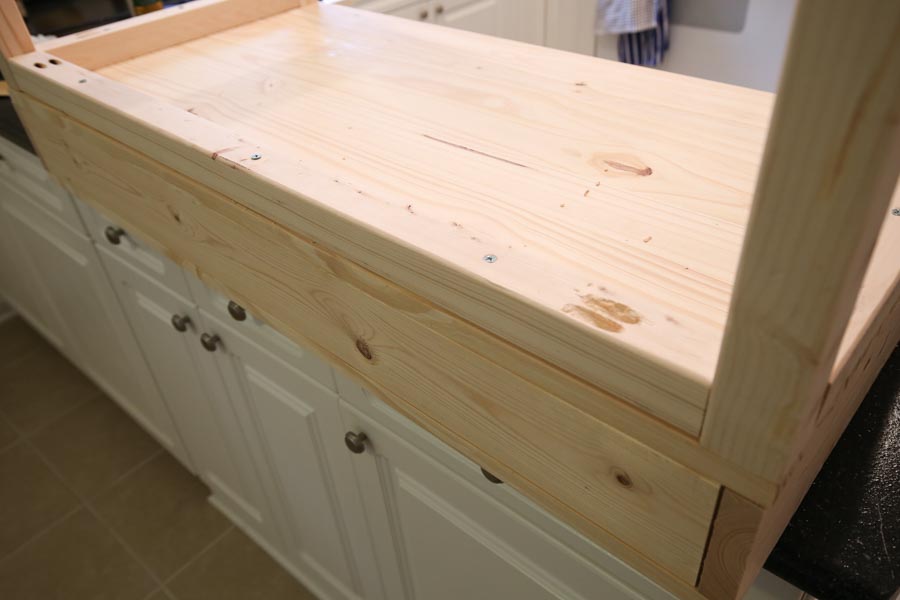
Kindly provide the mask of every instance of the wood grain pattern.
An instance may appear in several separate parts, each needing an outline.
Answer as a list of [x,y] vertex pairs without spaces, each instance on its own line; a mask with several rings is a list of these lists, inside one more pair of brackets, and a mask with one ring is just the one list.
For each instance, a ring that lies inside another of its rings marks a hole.
[[817,404],[823,396],[900,169],[900,59],[900,3],[871,0],[850,4],[837,0],[806,2],[800,3],[751,216],[718,367],[701,438],[703,444],[736,463],[772,481],[781,481]]
[[[384,238],[353,258],[396,282],[691,433],[697,433],[714,367],[771,103],[771,95],[435,27],[412,27],[406,21],[339,7],[309,8],[239,27],[103,69],[100,73],[227,127],[263,147],[263,159],[251,164],[235,151],[219,153],[256,173],[271,177],[380,234]],[[313,215],[296,201],[252,201],[248,205],[287,226],[306,228]],[[397,240],[412,251],[403,262],[416,270],[398,269],[399,252],[383,239]],[[338,239],[319,240],[345,253]],[[480,259],[494,253],[500,260],[490,266]],[[350,195],[334,193],[336,188],[349,188]]]
[[52,53],[60,59],[72,62],[88,69],[96,69],[195,39],[226,29],[292,9],[314,0],[196,0],[187,4],[180,4],[165,10],[150,13],[42,43],[40,49]]
[[740,597],[739,588],[745,576],[748,558],[752,549],[764,511],[761,507],[752,503],[730,490],[724,488],[713,523],[710,539],[699,580],[698,591],[711,600],[732,600]]
[[756,576],[796,510],[816,476],[870,388],[876,377],[900,339],[900,276],[894,281],[890,294],[877,305],[865,333],[855,346],[851,355],[834,377],[822,399],[815,406],[806,431],[798,441],[801,451],[797,453],[785,476],[785,480],[775,503],[766,509],[753,542],[738,589],[738,599],[751,587]]
[[169,254],[172,258],[276,327],[361,378],[394,406],[482,464],[489,464],[510,482],[638,568],[669,571],[658,578],[692,583],[697,575],[719,487],[511,373],[457,341],[479,336],[467,325],[422,300],[222,196],[31,99],[25,98],[26,119],[37,132],[38,148],[53,173],[73,191]]
[[[93,127],[144,152],[161,163],[231,197],[263,203],[268,199],[278,205],[297,201],[299,196],[248,170],[243,162],[228,161],[210,149],[231,149],[235,155],[247,156],[260,148],[215,124],[73,65],[64,64],[46,74],[29,67],[33,60],[46,54],[34,53],[15,64],[27,84],[29,90]],[[773,484],[735,468],[699,446],[694,439],[630,406],[620,400],[560,371],[534,356],[527,354],[476,328],[466,330],[480,334],[464,336],[457,330],[458,342],[467,344],[483,355],[620,430],[712,479],[723,482],[758,502],[766,504],[774,500],[776,488]],[[377,243],[364,227],[355,231],[352,237],[334,235],[346,228],[345,223],[328,210],[315,210],[303,229],[312,232],[315,238],[327,238],[369,263],[379,261],[370,248]],[[331,188],[332,196],[356,197],[356,193],[342,185]],[[410,254],[411,267],[419,267],[420,261]]]
[[6,81],[14,88],[15,84],[13,76],[7,64],[7,60],[16,56],[29,53],[34,51],[34,47],[15,0],[0,0],[0,69]]

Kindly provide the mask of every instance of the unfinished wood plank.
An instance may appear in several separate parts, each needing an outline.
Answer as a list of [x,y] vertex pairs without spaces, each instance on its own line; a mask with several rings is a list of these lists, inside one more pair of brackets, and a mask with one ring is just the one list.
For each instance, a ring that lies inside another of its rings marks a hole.
[[[155,82],[133,80],[208,118],[176,112],[159,124],[163,111],[151,97],[83,72],[60,70],[31,79],[32,92],[103,131],[110,121],[135,136],[152,139],[179,155],[154,157],[224,192],[224,185],[241,186],[244,203],[536,355],[691,434],[698,433],[720,341],[733,274],[771,102],[771,95],[445,29],[410,27],[412,23],[337,7],[309,7],[208,37],[200,47],[191,42],[146,57]],[[236,131],[230,142],[213,146],[184,125],[214,120]],[[190,89],[198,79],[208,85],[207,91]],[[260,149],[263,159],[250,162],[248,154]],[[494,264],[481,260],[487,253],[500,257]],[[186,139],[193,154],[172,141]]]
[[[268,199],[277,204],[297,203],[298,196],[263,179],[258,181],[247,167],[248,161],[239,162],[223,161],[213,149],[231,149],[237,155],[248,156],[261,148],[192,113],[186,113],[115,82],[65,64],[48,81],[41,77],[29,78],[30,73],[24,71],[31,89],[97,129],[146,153],[162,163],[232,197],[261,203]],[[631,407],[625,403],[550,366],[540,359],[507,346],[490,334],[467,335],[455,330],[456,339],[532,382],[632,436],[714,480],[723,482],[764,505],[774,500],[776,487],[771,483],[745,473],[698,446],[695,440]],[[300,230],[316,238],[324,238],[344,249],[353,248],[352,254],[368,265],[381,258],[370,251],[368,231],[361,229],[351,237],[332,235],[347,228],[331,213],[325,210],[316,212]],[[344,186],[333,186],[330,197],[344,195],[354,199],[358,195]],[[411,253],[400,265],[418,266],[422,259]],[[134,120],[124,117],[136,112],[142,119]],[[437,285],[442,280],[436,275],[432,278]],[[481,331],[470,327],[469,332]]]
[[[749,590],[788,523],[849,422],[900,339],[900,276],[893,283],[891,293],[879,303],[871,317],[871,323],[843,367],[838,371],[818,407],[811,431],[804,444],[806,450],[796,456],[786,475],[784,483],[775,503],[764,510],[730,490],[723,490],[723,498],[713,526],[709,548],[702,567],[699,590],[711,600],[730,600],[742,597]],[[723,513],[726,497],[730,505]],[[720,525],[720,518],[726,518],[724,525]]]
[[363,379],[399,409],[437,433],[451,431],[448,441],[466,454],[476,447],[514,486],[540,498],[553,497],[548,507],[570,523],[580,523],[602,545],[613,548],[617,555],[643,566],[655,561],[673,577],[691,583],[696,578],[718,494],[718,486],[529,383],[456,341],[477,335],[465,331],[471,327],[379,277],[303,239],[259,215],[35,101],[27,99],[26,119],[40,134],[35,142],[52,172],[77,194],[117,218],[125,227],[165,250],[171,257],[272,324],[276,329],[319,351]]
[[730,310],[728,324],[701,438],[703,444],[738,464],[773,481],[781,481],[797,449],[798,438],[825,391],[838,349],[900,169],[900,7],[900,3],[871,0],[850,4],[836,0],[821,2],[804,1],[800,4],[760,176]]
[[14,88],[15,84],[12,74],[7,64],[7,60],[13,57],[33,52],[34,48],[31,38],[15,0],[0,0],[0,69],[6,81]]
[[315,0],[196,0],[187,4],[183,4],[46,42],[40,45],[41,49],[52,53],[61,59],[75,63],[87,69],[96,69],[195,39],[226,29],[292,9]]
[[764,513],[764,509],[726,488],[723,490],[713,523],[710,539],[700,576],[698,587],[699,592],[711,600],[735,600],[740,597],[739,590],[744,578],[748,560]]

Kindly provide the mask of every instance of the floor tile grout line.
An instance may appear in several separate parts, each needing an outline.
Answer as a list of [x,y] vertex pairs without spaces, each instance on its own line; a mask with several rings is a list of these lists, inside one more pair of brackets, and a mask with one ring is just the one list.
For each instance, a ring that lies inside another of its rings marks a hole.
[[39,456],[49,469],[57,475],[79,500],[83,506],[107,531],[116,541],[129,555],[150,577],[154,583],[157,589],[163,586],[163,582],[149,566],[139,555],[115,530],[89,502],[88,499],[83,496],[66,481],[58,470],[35,446],[30,440],[25,440]]
[[[0,415],[18,435],[20,440],[27,440],[36,436],[76,410],[91,401],[104,396],[104,392],[100,389],[96,387],[96,393],[86,397],[72,406],[67,408],[62,412],[54,417],[48,422],[42,425],[33,431],[26,433],[18,427],[0,409]],[[95,387],[97,386],[91,382]]]
[[89,496],[84,496],[84,503],[93,505],[95,500],[106,494],[124,480],[166,452],[165,447],[159,446],[152,454],[131,467],[100,489]]
[[[164,587],[168,590],[168,585],[179,575],[185,571],[206,554],[231,532],[235,529],[235,525],[229,521],[228,526],[223,532],[212,540],[204,547],[166,578],[163,582]],[[174,593],[170,592],[170,595],[174,596]]]
[[0,565],[19,554],[59,525],[80,511],[87,509],[79,499],[78,504],[59,517],[55,519],[39,531],[8,553],[0,558]]

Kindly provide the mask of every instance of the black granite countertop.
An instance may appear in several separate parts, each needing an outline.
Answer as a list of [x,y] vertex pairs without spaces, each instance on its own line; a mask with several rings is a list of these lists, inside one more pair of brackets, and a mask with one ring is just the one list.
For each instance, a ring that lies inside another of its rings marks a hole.
[[894,351],[817,477],[766,563],[767,569],[821,600],[889,600],[900,588],[900,345]]

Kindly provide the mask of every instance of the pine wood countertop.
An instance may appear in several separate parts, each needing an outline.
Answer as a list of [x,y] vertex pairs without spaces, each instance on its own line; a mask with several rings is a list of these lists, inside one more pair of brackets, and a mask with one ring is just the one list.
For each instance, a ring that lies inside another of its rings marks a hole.
[[429,277],[431,260],[458,273],[454,282],[435,271],[436,287],[451,285],[461,292],[468,311],[436,289],[429,299],[577,374],[695,434],[698,430],[723,331],[733,280],[773,99],[769,94],[436,27],[414,27],[397,18],[331,6],[317,11],[299,9],[107,67],[99,72],[272,147],[300,173],[317,172],[356,193],[340,197],[312,185],[300,192],[423,254],[422,275]]
[[[294,0],[200,0],[196,3],[32,48],[20,22],[21,41],[3,52],[14,76],[14,99],[48,169],[80,197],[287,335],[321,353],[407,416],[681,598],[734,598],[746,587],[898,337],[900,219],[889,135],[897,87],[885,68],[897,51],[884,32],[900,14],[875,2],[868,17],[881,45],[851,44],[800,18],[781,96],[677,75],[341,7]],[[856,93],[828,97],[828,106],[810,106],[840,78],[804,61],[824,51],[850,75]],[[809,0],[802,5],[836,29],[861,15],[836,2],[832,10],[815,12]]]
[[[293,163],[297,172],[322,174],[356,194],[339,197],[313,182],[299,192],[421,253],[423,277],[435,276],[429,299],[691,433],[698,433],[722,337],[745,226],[774,98],[772,94],[432,26],[414,27],[397,18],[334,6],[290,11],[104,68],[99,72],[277,149],[278,159]],[[428,266],[432,261],[452,270],[455,280]],[[873,295],[880,298],[889,283],[874,281]],[[460,295],[450,300],[439,288],[451,285]],[[863,309],[854,320],[858,332],[868,313]]]

